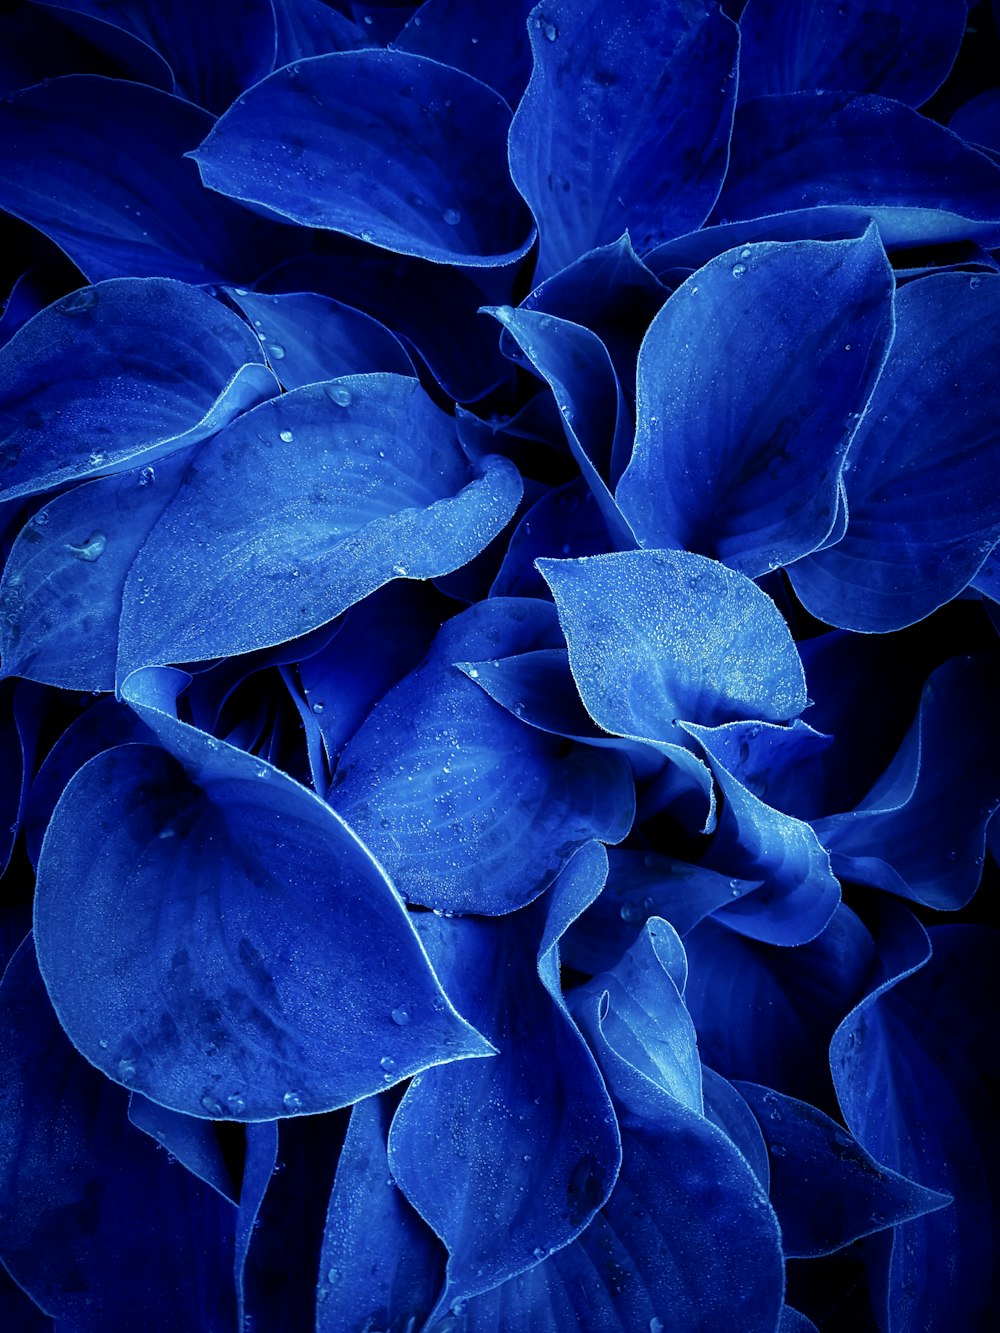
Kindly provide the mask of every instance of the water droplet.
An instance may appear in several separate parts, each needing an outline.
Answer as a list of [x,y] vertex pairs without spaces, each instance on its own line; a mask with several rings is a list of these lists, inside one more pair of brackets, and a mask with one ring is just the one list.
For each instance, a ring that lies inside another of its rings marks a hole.
[[118,1061],[118,1073],[121,1080],[127,1082],[133,1079],[136,1073],[136,1064],[134,1060],[129,1058],[124,1058]]
[[620,909],[620,916],[622,920],[629,924],[642,924],[645,918],[640,906],[633,902],[624,902]]
[[846,352],[850,352],[852,349],[852,344],[849,343],[845,344],[844,349]]
[[285,356],[285,348],[280,344],[268,344],[268,352],[272,359],[277,360],[282,360]]
[[533,1251],[533,1255],[536,1260],[542,1260],[546,1258],[547,1252],[543,1247],[535,1247]]
[[734,879],[730,881],[730,891],[732,897],[737,898],[741,896],[742,892],[742,887],[738,880]]
[[150,465],[143,468],[140,473],[139,482],[140,486],[145,487],[155,482],[155,471],[154,467]]
[[480,672],[474,667],[470,667],[468,674],[471,680],[475,680],[479,678]]
[[235,1092],[227,1097],[226,1102],[229,1110],[236,1114],[242,1114],[246,1109],[246,1099],[241,1093]]
[[213,1097],[207,1094],[201,1098],[201,1105],[211,1116],[220,1115],[222,1111],[221,1104]]
[[312,704],[312,712],[318,715],[323,713],[325,706],[322,702],[317,701]]
[[289,443],[293,442],[294,436],[292,430],[282,430],[279,434],[280,440],[285,443]]
[[736,263],[732,269],[732,275],[737,278],[741,277],[746,273],[747,269],[746,265],[742,263]]
[[79,546],[68,544],[67,548],[74,557],[86,562],[93,562],[100,558],[105,549],[107,542],[106,536],[100,532],[94,532],[86,542]]
[[256,777],[261,780],[267,780],[270,776],[270,770],[265,767],[261,767],[256,770]]
[[453,208],[447,208],[443,214],[443,221],[450,226],[457,226],[461,221],[461,213],[457,210]]
[[373,240],[373,234],[370,230],[364,229],[359,232],[361,240],[367,243],[371,243]]
[[769,1150],[772,1156],[780,1158],[785,1156],[787,1152],[786,1148],[781,1143],[772,1143]]
[[333,1285],[340,1281],[340,1272],[335,1266],[328,1269],[326,1276],[328,1282]]
[[318,1287],[316,1293],[316,1301],[321,1304],[327,1300],[329,1293],[325,1287]]
[[664,1333],[665,1325],[663,1321],[655,1316],[650,1319],[649,1328],[649,1333]]
[[248,289],[238,287],[234,289],[236,297],[244,297],[249,294]]
[[970,289],[977,289],[981,284],[982,279],[978,276],[974,276],[970,278],[969,285]]
[[100,1039],[99,1044],[100,1048],[106,1050],[109,1044],[106,1039]]
[[369,14],[370,15],[365,15],[363,20],[365,24],[370,25],[373,23],[373,17]]
[[352,395],[349,389],[343,385],[336,385],[330,391],[329,396],[335,404],[341,407],[349,407],[352,401]]
[[291,1090],[285,1093],[282,1099],[284,1107],[289,1111],[294,1112],[302,1109],[303,1103],[301,1095],[297,1091]]
[[406,1026],[410,1021],[410,1013],[405,1007],[396,1007],[391,1012],[391,1016],[394,1023],[400,1026]]
[[96,451],[91,453],[90,454],[88,460],[89,466],[97,468],[104,462],[105,457],[104,452]]
[[395,1068],[395,1060],[391,1057],[385,1056],[380,1059],[380,1066],[383,1071],[391,1075],[392,1072]]
[[407,574],[407,568],[399,564],[392,565],[392,572],[395,577],[405,577]]

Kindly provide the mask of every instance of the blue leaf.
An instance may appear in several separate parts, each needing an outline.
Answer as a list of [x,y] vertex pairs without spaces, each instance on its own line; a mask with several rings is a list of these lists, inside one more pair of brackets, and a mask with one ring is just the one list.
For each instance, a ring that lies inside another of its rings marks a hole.
[[[478,312],[485,301],[509,299],[514,266],[500,270],[455,268],[381,250],[346,238],[334,238],[334,252],[287,262],[267,277],[267,288],[274,291],[323,293],[372,316],[402,340],[406,348],[421,357],[448,397],[467,404],[513,382],[513,368],[500,352],[493,323]],[[449,312],[446,320],[439,317],[442,310]]]
[[595,837],[615,843],[627,834],[634,816],[634,789],[627,761],[612,751],[564,743],[527,725],[497,705],[452,663],[500,654],[509,655],[558,642],[549,605],[528,600],[491,598],[445,624],[425,662],[385,696],[345,748],[329,798],[385,866],[407,900],[448,911],[501,914],[515,910],[540,894],[578,847]]
[[12,549],[0,585],[0,647],[4,671],[65,688],[98,691],[114,689],[122,599],[130,571],[149,534],[181,487],[190,462],[190,450],[182,450],[137,471],[104,478],[65,492],[38,511],[22,531]]
[[638,13],[608,9],[591,0],[582,5],[560,0],[545,0],[528,18],[535,68],[510,130],[510,157],[513,179],[533,210],[540,234],[539,275],[546,278],[596,246],[614,241],[628,228],[640,254],[659,241],[701,225],[711,209],[723,180],[736,91],[737,28],[717,10],[697,9],[676,0],[658,0]]
[[1000,88],[991,88],[964,103],[950,119],[949,128],[972,145],[991,150],[995,154],[1000,151]]
[[1000,780],[995,759],[1000,741],[1000,708],[996,695],[997,655],[983,654],[976,657],[952,659],[936,670],[926,685],[917,717],[890,766],[855,810],[815,821],[815,829],[831,852],[834,867],[843,878],[876,887],[942,911],[965,906],[981,883],[987,825],[1000,804]]
[[171,92],[174,85],[173,75],[163,58],[141,40],[104,19],[104,15],[91,15],[75,7],[72,2],[68,4],[32,3],[6,7],[0,19],[0,86],[4,94],[65,74],[89,73],[129,79]]
[[180,490],[144,543],[128,577],[122,613],[118,667],[120,680],[134,666],[228,655],[279,643],[327,622],[393,578],[427,579],[459,567],[479,552],[513,515],[521,492],[521,479],[509,461],[495,456],[477,468],[470,467],[455,438],[454,424],[411,378],[386,373],[344,378],[295,390],[248,413],[200,448]]
[[770,1166],[767,1146],[760,1126],[749,1105],[734,1085],[703,1064],[701,1073],[706,1117],[722,1130],[747,1161],[764,1191],[770,1190]]
[[322,0],[275,0],[274,8],[276,28],[277,46],[274,64],[276,68],[316,56],[342,50],[358,49],[371,43],[369,38],[345,16],[324,4]]
[[747,578],[708,558],[683,552],[641,550],[567,561],[539,560],[537,565],[552,589],[569,650],[571,668],[586,707],[597,724],[613,734],[647,741],[694,773],[705,766],[683,747],[687,738],[676,722],[686,718],[710,725],[745,717],[784,721],[801,711],[806,701],[803,672],[791,637],[774,604]]
[[895,1233],[893,1243],[872,1254],[876,1305],[882,1307],[882,1326],[892,1331],[932,1326],[989,1327],[1000,1305],[997,1276],[995,1202],[1000,1186],[994,1141],[998,1108],[995,1084],[983,1059],[999,1020],[995,981],[998,963],[996,931],[974,926],[939,926],[932,931],[934,954],[928,962],[927,936],[905,909],[883,910],[883,980],[842,1023],[831,1046],[831,1065],[847,1124],[866,1149],[881,1162],[930,1188],[954,1195],[954,1206],[905,1225]]
[[348,374],[387,371],[408,376],[414,373],[412,362],[398,340],[380,323],[359,311],[313,292],[269,296],[230,288],[229,295],[251,321],[267,355],[269,363],[286,390]]
[[928,100],[949,75],[964,34],[968,15],[967,0],[868,0],[848,6],[836,0],[749,0],[741,18],[740,99],[814,89],[883,94],[916,107]]
[[851,205],[862,207],[877,224],[886,248],[926,226],[923,213],[940,211],[981,222],[1000,224],[1000,169],[947,130],[900,103],[875,95],[831,91],[795,93],[756,98],[738,107],[734,123],[728,174],[709,222],[713,223],[754,218],[814,206]]
[[71,293],[34,317],[0,352],[0,415],[4,432],[0,446],[4,500],[40,492],[76,479],[136,467],[206,438],[243,411],[278,391],[256,339],[240,319],[204,293],[179,282],[153,278],[109,280]]
[[806,1258],[829,1254],[861,1237],[947,1206],[951,1198],[923,1187],[879,1163],[835,1121],[812,1106],[754,1083],[742,1082],[735,1085],[752,1109],[769,1141],[771,1200],[781,1224],[784,1253],[789,1258]]
[[841,467],[848,445],[882,368],[892,336],[893,277],[874,226],[856,241],[755,244],[726,252],[695,273],[666,303],[649,328],[638,358],[636,447],[615,494],[619,505],[641,545],[695,550],[754,577],[813,552],[833,530],[837,513]]
[[231,1333],[234,1318],[232,1282],[233,1212],[231,1204],[176,1165],[127,1119],[127,1096],[80,1058],[68,1043],[47,1000],[29,938],[7,968],[0,991],[0,1254],[15,1280],[48,1312],[78,1333],[99,1333],[138,1325],[152,1333],[174,1333],[179,1328]]
[[699,1045],[704,1061],[729,1079],[745,1079],[775,1087],[791,1096],[825,1107],[831,1102],[826,1048],[838,1023],[863,992],[874,952],[871,938],[856,916],[842,903],[825,930],[815,940],[793,949],[766,945],[737,934],[711,920],[701,923],[685,937],[690,976],[685,997],[698,1032]]
[[508,544],[506,555],[490,592],[490,596],[521,596],[539,598],[550,597],[548,586],[533,563],[537,557],[580,556],[609,553],[612,548],[606,525],[592,490],[581,477],[543,494],[520,521]]
[[760,888],[761,880],[741,881],[707,868],[664,855],[613,848],[609,853],[609,874],[607,888],[570,929],[564,949],[567,961],[580,971],[594,973],[610,970],[634,943],[650,917],[664,917],[682,937],[709,914],[731,902],[734,896]]
[[[186,678],[180,672],[154,671],[132,675],[125,696],[165,747],[130,745],[104,752],[75,774],[58,803],[40,856],[35,911],[40,964],[61,1020],[77,1048],[109,1076],[167,1107],[203,1118],[254,1120],[333,1109],[384,1087],[383,1056],[395,1061],[392,1083],[436,1061],[489,1053],[489,1046],[454,1012],[438,986],[405,913],[384,874],[347,826],[315,796],[267,764],[175,719],[173,696]],[[403,1007],[412,1018],[405,1026],[392,1018]]]
[[387,1154],[391,1109],[385,1097],[371,1097],[354,1105],[338,1166],[324,1231],[317,1294],[317,1333],[338,1333],[346,1326],[393,1328],[406,1326],[408,1320],[422,1326],[434,1303],[443,1278],[446,1254],[440,1241],[406,1200],[391,1173]]
[[208,187],[243,202],[263,214],[340,232],[397,252],[443,263],[498,266],[523,256],[533,241],[530,217],[510,181],[505,157],[510,111],[498,95],[471,76],[422,56],[387,50],[337,52],[283,68],[256,86],[222,117],[193,156]]
[[610,357],[597,335],[580,325],[536,311],[501,307],[490,310],[520,347],[538,373],[549,383],[561,414],[570,449],[596,501],[612,539],[619,548],[632,549],[637,543],[608,489],[612,459],[624,453],[625,441],[632,433],[632,423]]
[[242,1330],[311,1330],[316,1327],[320,1296],[318,1278],[324,1223],[345,1128],[345,1116],[306,1116],[274,1124],[247,1126],[247,1167],[243,1182],[248,1206],[239,1220],[237,1281],[242,1300]]
[[149,731],[132,710],[110,696],[97,701],[70,724],[57,739],[33,777],[24,812],[24,829],[27,851],[32,865],[36,865],[43,837],[57,802],[68,781],[87,761],[108,748],[134,741],[150,741]]
[[241,1333],[246,1329],[246,1293],[247,1263],[251,1249],[263,1223],[261,1212],[265,1196],[277,1167],[279,1144],[278,1121],[266,1121],[247,1124],[243,1173],[235,1229],[235,1250],[234,1273],[237,1303],[238,1327]]
[[299,662],[298,674],[316,719],[328,757],[334,762],[379,699],[406,674],[417,667],[430,646],[438,626],[437,617],[438,603],[429,587],[409,581],[393,581],[350,608],[331,641],[317,653]]
[[1000,435],[991,406],[993,387],[991,355],[1000,327],[1000,275],[972,276],[954,273],[928,277],[907,285],[897,297],[897,332],[886,368],[852,444],[845,473],[849,518],[846,535],[838,545],[806,559],[790,572],[797,594],[813,614],[835,625],[868,633],[894,631],[920,620],[961,591],[975,575],[1000,536],[1000,495],[992,482],[1000,463]]
[[275,55],[275,18],[270,0],[241,0],[238,23],[234,23],[232,9],[227,0],[174,0],[168,9],[151,0],[59,0],[60,5],[73,11],[104,19],[128,31],[162,55],[174,73],[178,91],[198,104],[217,113],[225,109],[238,94],[272,71]]
[[0,185],[6,210],[34,226],[57,243],[91,281],[122,276],[164,276],[192,282],[252,281],[263,266],[270,267],[296,245],[288,230],[252,217],[228,200],[214,197],[203,189],[194,164],[183,160],[212,127],[212,116],[177,97],[125,80],[89,75],[71,75],[29,88],[0,106]]
[[172,1111],[133,1091],[128,1102],[128,1120],[137,1128],[141,1130],[202,1181],[232,1203],[237,1203],[237,1195],[218,1140],[213,1123]]
[[530,78],[532,63],[527,31],[527,17],[532,7],[532,0],[509,0],[505,5],[472,7],[459,0],[425,0],[410,18],[393,44],[396,49],[426,56],[464,71],[496,89],[511,107],[516,107]]
[[501,1054],[480,1071],[429,1071],[411,1084],[393,1120],[389,1141],[389,1165],[406,1196],[449,1247],[447,1286],[438,1304],[441,1316],[455,1302],[497,1286],[579,1236],[611,1193],[621,1160],[618,1130],[611,1104],[591,1054],[561,1002],[557,941],[567,926],[600,889],[607,866],[602,847],[592,842],[571,859],[545,897],[522,913],[493,922],[423,917],[423,935],[450,991],[498,1046]]

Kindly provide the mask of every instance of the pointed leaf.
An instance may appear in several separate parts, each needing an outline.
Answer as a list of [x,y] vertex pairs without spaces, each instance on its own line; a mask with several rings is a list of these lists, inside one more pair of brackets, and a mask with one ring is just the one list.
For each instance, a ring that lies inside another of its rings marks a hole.
[[5,427],[0,449],[4,500],[40,492],[76,479],[138,466],[206,438],[243,411],[278,391],[255,338],[240,319],[206,294],[183,283],[159,278],[109,280],[75,291],[36,315],[0,352],[0,415]]
[[183,159],[212,127],[212,116],[184,100],[134,82],[91,75],[69,75],[25,90],[0,107],[0,184],[6,210],[34,226],[55,241],[92,282],[120,276],[163,276],[192,282],[249,281],[293,247],[289,231],[247,216],[246,211],[203,190],[195,165]]
[[497,266],[521,257],[532,243],[531,221],[506,172],[506,139],[511,113],[501,98],[478,80],[436,61],[397,50],[361,50],[323,55],[279,70],[253,88],[222,116],[194,155],[206,185],[271,216],[341,232],[397,252],[443,263]]
[[[92,759],[68,784],[57,806],[39,860],[36,925],[41,967],[61,1020],[77,1048],[110,1077],[173,1109],[204,1118],[254,1120],[332,1109],[384,1086],[383,1055],[397,1062],[393,1081],[436,1061],[489,1052],[489,1047],[453,1011],[438,986],[396,894],[382,872],[345,824],[314,795],[265,763],[178,721],[171,710],[182,673],[152,671],[131,677],[125,695],[167,749],[144,745],[121,746]],[[413,1017],[404,1027],[392,1019],[401,1006]]]
[[545,0],[528,17],[535,68],[510,130],[510,156],[513,179],[531,207],[540,231],[539,274],[546,278],[596,246],[616,240],[627,227],[640,254],[665,238],[701,225],[713,205],[723,178],[736,91],[737,28],[715,8],[710,10],[669,0],[657,0],[638,13],[563,0]]
[[87,1333],[139,1325],[153,1333],[170,1333],[179,1328],[196,1328],[207,1333],[231,1333],[234,1315],[232,1287],[233,1211],[231,1204],[178,1166],[127,1119],[128,1096],[85,1062],[70,1046],[45,995],[29,937],[6,969],[0,992],[0,1254],[16,1281],[65,1327]]
[[521,490],[520,478],[508,460],[495,457],[473,470],[455,439],[454,425],[412,378],[387,373],[344,378],[295,390],[245,415],[198,450],[181,489],[147,539],[128,577],[122,615],[118,669],[120,679],[134,666],[222,656],[276,644],[319,626],[395,577],[429,578],[455,569],[476,555],[514,514]]
[[500,914],[515,910],[540,894],[579,846],[595,837],[615,843],[627,834],[634,816],[634,788],[627,760],[612,751],[565,743],[526,724],[496,704],[452,663],[548,645],[557,639],[549,605],[525,599],[492,598],[451,619],[440,632],[424,664],[385,695],[345,749],[329,796],[332,804],[352,823],[410,901],[452,912]]
[[764,243],[726,252],[695,273],[665,304],[643,341],[638,363],[637,424],[634,453],[615,494],[641,545],[700,551],[754,578],[816,549],[832,530],[837,512],[841,466],[854,430],[879,375],[892,337],[893,278],[874,226],[856,241]]
[[805,560],[790,573],[798,595],[812,613],[832,624],[869,633],[900,629],[918,621],[961,591],[973,578],[1000,536],[1000,495],[992,482],[1000,462],[1000,437],[991,403],[993,387],[991,355],[1000,327],[1000,275],[935,274],[905,286],[897,299],[897,334],[882,377],[851,447],[845,472],[849,517],[846,535],[838,545]]

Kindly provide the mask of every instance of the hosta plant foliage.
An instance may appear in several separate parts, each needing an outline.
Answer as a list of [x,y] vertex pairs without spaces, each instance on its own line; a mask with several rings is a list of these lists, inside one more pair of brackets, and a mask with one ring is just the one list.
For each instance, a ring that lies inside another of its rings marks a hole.
[[0,206],[7,220],[0,344],[0,856],[3,879],[0,1005],[0,1326],[36,1333],[916,1333],[997,1326],[996,933],[986,923],[1000,845],[1000,432],[996,370],[1000,345],[1000,10],[983,0],[651,0],[647,3],[297,0],[22,0],[0,12]]

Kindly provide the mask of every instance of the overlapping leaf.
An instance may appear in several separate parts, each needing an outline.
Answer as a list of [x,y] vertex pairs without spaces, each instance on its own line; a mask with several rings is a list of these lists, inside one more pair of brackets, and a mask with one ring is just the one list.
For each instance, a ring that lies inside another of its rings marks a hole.
[[440,262],[471,265],[501,265],[523,256],[532,241],[531,221],[506,172],[506,139],[511,113],[497,93],[463,72],[425,57],[398,50],[361,50],[334,53],[289,65],[258,84],[225,113],[194,155],[206,185],[267,215],[341,232],[397,252]]
[[845,475],[849,515],[846,537],[836,546],[806,559],[791,572],[797,594],[813,613],[832,624],[869,633],[900,629],[921,619],[962,590],[975,575],[1000,536],[1000,498],[992,482],[1000,457],[1000,436],[992,406],[991,352],[1000,329],[1000,275],[971,276],[956,273],[935,275],[907,285],[897,298],[897,333],[886,368],[852,444]]
[[634,816],[634,788],[627,760],[612,751],[563,742],[530,726],[498,705],[453,663],[551,646],[560,640],[548,605],[527,599],[491,599],[446,623],[422,666],[405,678],[380,701],[344,750],[329,800],[358,831],[410,901],[451,912],[507,913],[538,897],[578,847],[596,837],[614,844],[627,834]]
[[634,451],[616,492],[618,503],[641,545],[699,551],[754,577],[817,549],[835,526],[842,461],[880,372],[892,337],[893,279],[874,227],[857,241],[757,244],[727,251],[696,272],[667,302],[648,330],[638,358],[637,425]]
[[[345,824],[315,796],[265,763],[176,720],[174,695],[185,679],[181,673],[151,671],[126,682],[126,697],[164,746],[126,745],[100,754],[75,775],[60,798],[39,859],[36,924],[40,965],[61,1021],[78,1049],[111,1078],[170,1108],[206,1118],[260,1120],[340,1106],[439,1060],[489,1053],[490,1048],[449,1006],[386,876]],[[395,1071],[385,1080],[384,1057]]]
[[540,235],[539,274],[546,278],[596,246],[615,241],[627,227],[640,254],[662,239],[702,224],[711,209],[723,179],[736,90],[737,29],[718,9],[703,9],[672,0],[658,0],[638,13],[598,5],[546,0],[532,11],[528,23],[534,59],[532,77],[511,127],[510,156],[512,177],[534,213]]

